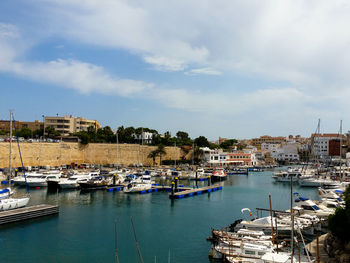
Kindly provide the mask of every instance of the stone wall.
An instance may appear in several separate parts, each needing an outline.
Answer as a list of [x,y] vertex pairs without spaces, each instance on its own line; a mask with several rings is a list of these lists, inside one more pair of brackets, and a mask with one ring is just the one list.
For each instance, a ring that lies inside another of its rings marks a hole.
[[[150,152],[157,148],[156,146],[143,146],[136,144],[118,144],[120,145],[113,144],[91,143],[87,145],[82,145],[78,143],[65,143],[20,143],[20,147],[22,155],[24,166],[41,166],[48,165],[52,166],[65,165],[73,163],[79,164],[83,163],[100,164],[113,164],[117,163],[126,165],[143,163],[145,165],[151,165],[153,161],[147,157]],[[9,166],[9,142],[0,142],[0,168],[7,167]],[[162,156],[162,160],[168,159],[181,158],[184,154],[179,147],[165,147],[166,155]],[[17,143],[12,143],[12,167],[20,167],[21,163]],[[156,158],[156,163],[159,164],[159,157]]]

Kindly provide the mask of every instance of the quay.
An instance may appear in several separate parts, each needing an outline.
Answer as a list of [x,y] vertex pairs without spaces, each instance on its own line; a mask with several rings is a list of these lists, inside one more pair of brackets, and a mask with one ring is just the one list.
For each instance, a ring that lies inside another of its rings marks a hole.
[[336,263],[336,261],[334,258],[330,258],[326,251],[325,250],[325,240],[328,234],[325,234],[321,236],[317,239],[314,240],[310,243],[306,245],[306,248],[312,256],[318,257],[318,259],[320,263]]
[[0,212],[0,225],[15,222],[46,216],[51,215],[58,214],[59,212],[59,206],[55,205],[54,205],[40,204],[42,205],[38,205],[27,207],[21,208]]
[[217,184],[216,185],[206,186],[208,187],[196,188],[187,190],[173,193],[170,196],[169,194],[169,198],[174,199],[180,199],[186,197],[194,196],[195,194],[198,195],[208,192],[213,192],[218,190],[222,190],[222,186]]

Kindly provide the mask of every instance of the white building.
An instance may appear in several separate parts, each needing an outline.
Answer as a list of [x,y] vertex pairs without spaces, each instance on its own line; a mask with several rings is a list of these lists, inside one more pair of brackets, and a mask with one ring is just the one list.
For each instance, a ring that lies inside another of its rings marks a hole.
[[133,134],[133,137],[141,143],[142,141],[145,144],[151,144],[152,142],[153,137],[153,133],[149,132],[143,132],[140,134]]
[[212,164],[222,164],[226,163],[226,153],[223,152],[222,149],[211,149],[207,147],[202,147],[204,148],[201,148],[203,152],[203,161]]
[[290,161],[288,162],[295,161],[299,161],[299,156],[297,148],[297,144],[285,144],[287,145],[283,145],[275,150],[271,152],[271,157],[272,157],[277,161]]
[[262,143],[261,146],[261,150],[265,150],[271,152],[276,151],[281,145],[282,144],[270,143]]
[[314,155],[322,159],[323,158],[327,158],[329,155],[329,141],[332,140],[339,140],[340,136],[339,134],[312,134],[311,139],[312,137],[312,147],[313,155]]

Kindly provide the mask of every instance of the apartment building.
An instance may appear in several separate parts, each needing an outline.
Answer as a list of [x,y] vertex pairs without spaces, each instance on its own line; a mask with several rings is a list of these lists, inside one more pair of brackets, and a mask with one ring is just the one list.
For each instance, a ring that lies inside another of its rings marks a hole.
[[[33,131],[41,129],[44,127],[43,122],[41,122],[37,120],[33,121],[35,122],[16,121],[12,123],[12,130],[14,131],[15,127],[18,131],[19,130],[23,128],[27,128]],[[9,132],[10,130],[10,121],[8,120],[0,120],[0,130],[6,131]]]
[[316,157],[323,158],[327,158],[330,156],[339,156],[340,152],[340,143],[341,139],[344,143],[346,141],[346,137],[343,135],[336,134],[332,134],[328,133],[330,134],[313,134],[311,135],[312,143],[312,149],[313,153]]
[[74,133],[82,131],[87,131],[89,127],[93,127],[96,132],[101,126],[101,125],[98,121],[94,120],[87,119],[80,117],[75,117],[71,115],[67,116],[55,116],[53,117],[45,116],[44,120],[44,124],[45,128],[51,127],[55,129],[56,131],[60,132],[62,136],[66,136],[70,134],[70,133]]
[[285,142],[287,141],[286,137],[278,136],[280,137],[273,137],[266,135],[262,136],[258,137],[260,138],[254,138],[251,140],[251,144],[254,146],[261,146],[262,142],[263,143],[280,144]]

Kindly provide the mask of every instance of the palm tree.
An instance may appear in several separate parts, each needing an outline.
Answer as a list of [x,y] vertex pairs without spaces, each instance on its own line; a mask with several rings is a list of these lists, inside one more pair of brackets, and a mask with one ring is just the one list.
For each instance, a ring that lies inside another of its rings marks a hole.
[[204,152],[203,151],[202,149],[199,148],[201,147],[195,146],[193,150],[193,155],[195,160],[196,159],[200,161],[202,157]]
[[153,166],[155,166],[155,160],[158,155],[158,150],[157,149],[152,151],[151,151],[148,156],[148,158],[152,158],[153,162]]
[[162,155],[165,155],[166,154],[165,147],[165,146],[161,144],[159,144],[157,149],[156,150],[159,155],[160,159],[160,166],[162,163]]

